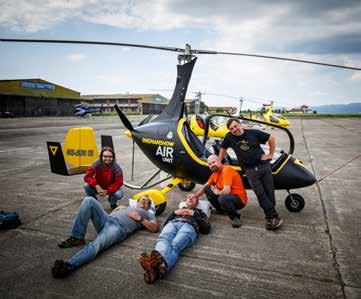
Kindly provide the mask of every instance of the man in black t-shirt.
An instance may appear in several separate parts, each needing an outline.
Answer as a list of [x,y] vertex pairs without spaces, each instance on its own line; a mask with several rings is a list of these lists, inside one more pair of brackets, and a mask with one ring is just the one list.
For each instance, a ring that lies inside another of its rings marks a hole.
[[[220,160],[222,161],[226,154],[227,148],[231,147],[236,154],[240,165],[245,172],[247,178],[257,197],[259,203],[264,211],[266,219],[266,230],[274,230],[281,226],[283,221],[279,216],[275,207],[276,204],[274,187],[271,167],[270,162],[273,156],[275,149],[275,138],[268,133],[253,129],[244,129],[241,124],[239,119],[235,118],[232,118],[227,121],[227,128],[231,131],[227,133],[222,143],[219,155]],[[267,141],[269,145],[269,154],[265,154],[260,144],[265,144]]]

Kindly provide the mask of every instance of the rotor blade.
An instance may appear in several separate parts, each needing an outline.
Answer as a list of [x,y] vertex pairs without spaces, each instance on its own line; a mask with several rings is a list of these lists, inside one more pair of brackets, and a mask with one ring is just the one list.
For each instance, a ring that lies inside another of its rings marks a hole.
[[87,44],[96,45],[117,46],[123,46],[128,47],[143,48],[160,50],[169,51],[180,52],[184,52],[184,49],[173,47],[167,47],[155,46],[139,44],[120,43],[114,42],[106,42],[90,41],[68,40],[50,40],[44,39],[46,40],[40,39],[2,39],[1,37],[0,41],[5,42],[14,42],[35,43],[51,43],[72,44]]
[[128,119],[121,110],[118,106],[119,105],[114,105],[115,109],[117,112],[120,118],[124,125],[128,130],[132,132],[133,130],[134,132],[134,129],[132,125]]
[[281,57],[273,56],[261,55],[244,53],[228,52],[209,51],[205,50],[191,50],[198,54],[217,54],[226,55],[243,56],[259,58],[270,59],[288,61],[296,62],[326,66],[340,68],[355,70],[360,71],[361,69],[356,67],[348,66],[318,62],[314,61],[297,59]]

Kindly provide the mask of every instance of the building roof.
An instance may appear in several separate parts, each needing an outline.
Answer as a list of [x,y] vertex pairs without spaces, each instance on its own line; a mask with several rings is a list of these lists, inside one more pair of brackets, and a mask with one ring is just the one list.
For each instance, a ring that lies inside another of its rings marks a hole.
[[131,99],[138,100],[138,102],[143,103],[148,103],[166,105],[168,104],[169,100],[165,97],[159,94],[107,94],[103,95],[82,95],[81,98],[85,100],[100,100],[115,99],[113,100],[120,99]]
[[67,88],[39,78],[31,78],[29,79],[20,79],[4,80],[0,80],[0,94],[6,95],[21,96],[41,97],[48,98],[60,98],[75,99],[80,100],[80,92]]

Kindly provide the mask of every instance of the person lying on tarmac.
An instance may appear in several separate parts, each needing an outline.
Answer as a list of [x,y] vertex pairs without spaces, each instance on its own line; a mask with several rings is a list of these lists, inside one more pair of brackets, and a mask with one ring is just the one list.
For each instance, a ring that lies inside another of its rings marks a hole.
[[217,155],[212,155],[207,158],[208,165],[212,173],[206,184],[201,187],[196,193],[196,196],[199,197],[205,193],[207,198],[211,204],[216,210],[217,213],[228,215],[232,221],[232,226],[236,228],[241,226],[239,210],[245,207],[247,203],[247,195],[241,178],[237,171],[236,171],[230,166],[222,164],[221,161]]
[[82,265],[95,259],[98,253],[105,250],[111,246],[124,240],[131,234],[143,227],[153,233],[158,232],[158,225],[154,213],[150,211],[151,203],[151,199],[145,195],[140,198],[137,203],[137,207],[129,207],[119,206],[109,215],[106,213],[100,203],[94,197],[85,197],[82,202],[73,226],[70,237],[57,245],[61,248],[67,248],[75,246],[84,245],[85,243],[84,239],[89,221],[91,220],[98,234],[96,238],[74,255],[68,261],[56,260],[52,269],[52,274],[54,278],[63,278],[69,275]]
[[97,198],[97,195],[102,196],[108,196],[108,201],[110,205],[111,209],[115,209],[117,205],[117,201],[123,197],[123,192],[121,188],[123,184],[123,175],[122,170],[119,165],[116,161],[115,154],[111,147],[104,147],[101,151],[99,156],[99,160],[95,161],[86,171],[84,178],[85,183],[84,188],[85,194],[92,197]]
[[175,210],[167,219],[161,232],[156,242],[155,248],[149,255],[145,252],[142,253],[139,259],[140,263],[144,270],[144,278],[145,282],[150,284],[155,282],[158,278],[162,278],[173,268],[177,261],[182,250],[193,245],[198,237],[198,233],[208,234],[210,231],[210,226],[207,215],[202,210],[197,208],[199,202],[198,197],[194,194],[189,194],[186,198],[186,207],[184,208]]

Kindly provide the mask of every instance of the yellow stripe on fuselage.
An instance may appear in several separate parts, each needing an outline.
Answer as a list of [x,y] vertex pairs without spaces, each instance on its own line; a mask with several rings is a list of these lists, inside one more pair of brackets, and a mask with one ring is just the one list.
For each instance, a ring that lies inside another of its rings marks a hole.
[[[182,132],[182,128],[186,120],[184,118],[179,120],[177,130],[178,135],[182,144],[189,155],[197,164],[208,167],[208,163],[207,162],[202,160],[198,157],[196,155],[192,150],[185,138]],[[277,170],[277,171],[271,173],[275,175],[279,173],[290,158],[292,156],[288,156],[287,158]],[[237,171],[241,171],[241,167],[239,166],[234,166],[230,165],[231,167]],[[300,163],[295,163],[298,164]]]

